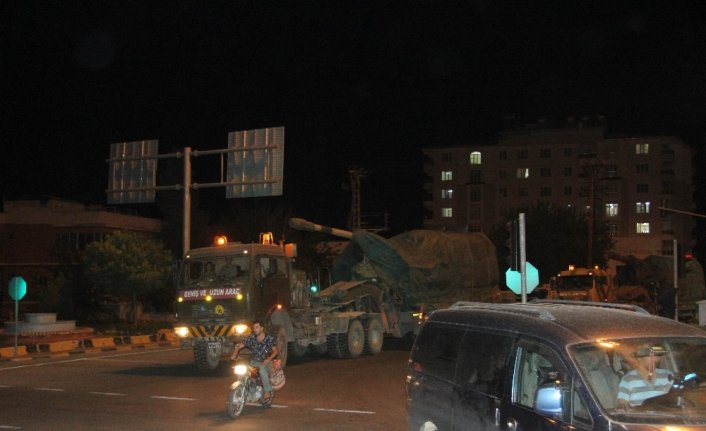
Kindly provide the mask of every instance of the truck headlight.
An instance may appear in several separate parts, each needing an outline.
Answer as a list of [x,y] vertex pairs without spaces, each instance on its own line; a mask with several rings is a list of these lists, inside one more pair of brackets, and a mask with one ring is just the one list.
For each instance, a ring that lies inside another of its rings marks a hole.
[[234,330],[236,334],[241,335],[245,333],[248,329],[248,325],[244,324],[237,324],[234,326]]
[[188,336],[189,335],[189,331],[188,327],[183,326],[181,327],[176,327],[175,326],[174,331],[177,337],[182,338],[184,338]]

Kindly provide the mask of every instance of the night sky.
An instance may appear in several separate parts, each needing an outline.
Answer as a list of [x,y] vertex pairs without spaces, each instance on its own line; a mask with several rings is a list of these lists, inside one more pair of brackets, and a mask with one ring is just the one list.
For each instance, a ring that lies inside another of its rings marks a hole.
[[[371,173],[363,182],[363,212],[387,211],[394,231],[421,226],[421,147],[461,145],[492,140],[506,114],[528,120],[604,114],[611,133],[676,135],[699,150],[706,138],[706,15],[700,1],[461,1],[455,2],[377,1],[76,1],[0,1],[0,97],[1,121],[0,194],[7,200],[30,194],[50,195],[105,205],[110,143],[158,138],[162,154],[188,146],[200,150],[226,147],[228,131],[278,126],[286,127],[285,183],[283,200],[294,207],[299,215],[329,224],[344,224],[350,207],[350,193],[341,187],[348,182],[348,166],[363,166]],[[202,205],[217,205],[225,193],[220,188],[215,197],[201,200]],[[201,166],[193,179],[204,183],[209,174]]]

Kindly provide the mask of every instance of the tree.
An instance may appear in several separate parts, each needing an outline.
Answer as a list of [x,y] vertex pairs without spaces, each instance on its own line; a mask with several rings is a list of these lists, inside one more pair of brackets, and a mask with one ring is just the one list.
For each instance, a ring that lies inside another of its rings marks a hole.
[[[525,213],[526,237],[526,258],[539,270],[540,278],[543,282],[561,270],[567,268],[570,263],[584,267],[587,263],[587,245],[588,223],[586,216],[572,207],[559,207],[540,202],[534,206],[516,209],[509,215],[508,220],[516,219],[520,213]],[[597,222],[594,231],[592,253],[593,263],[605,266],[606,260],[606,253],[613,248],[613,242],[609,235],[608,226]],[[509,235],[504,222],[495,227],[489,236],[495,245],[501,274],[505,272],[509,250],[506,245]]]
[[133,323],[137,321],[137,309],[138,299],[142,299],[148,294],[169,289],[172,271],[172,257],[161,242],[133,232],[123,231],[116,231],[102,241],[93,243],[88,246],[83,258],[87,278],[92,282],[98,293],[122,297],[129,297],[132,305]]

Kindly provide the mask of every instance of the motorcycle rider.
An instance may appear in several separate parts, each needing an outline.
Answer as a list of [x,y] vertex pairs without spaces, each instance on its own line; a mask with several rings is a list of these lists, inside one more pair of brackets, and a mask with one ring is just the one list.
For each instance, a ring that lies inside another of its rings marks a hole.
[[231,356],[231,360],[236,360],[240,351],[244,348],[248,348],[251,352],[250,364],[258,368],[263,387],[263,400],[267,400],[272,397],[272,393],[273,389],[270,383],[269,374],[272,369],[272,361],[277,355],[278,351],[275,337],[266,333],[263,323],[258,320],[252,321],[252,333],[247,337],[243,343],[236,344],[233,354]]

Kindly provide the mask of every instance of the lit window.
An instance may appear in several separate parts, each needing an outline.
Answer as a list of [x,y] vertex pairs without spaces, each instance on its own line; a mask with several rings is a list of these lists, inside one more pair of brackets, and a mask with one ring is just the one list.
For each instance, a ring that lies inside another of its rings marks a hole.
[[636,154],[648,154],[649,152],[649,144],[647,143],[638,143],[635,148]]
[[477,151],[473,151],[475,152],[471,152],[469,158],[470,164],[475,165],[480,165],[481,163],[481,153]]
[[650,224],[648,223],[636,223],[636,233],[650,234]]
[[639,214],[645,214],[650,213],[650,202],[637,202],[636,205],[636,212]]
[[451,218],[453,215],[452,208],[442,208],[442,217],[447,218]]
[[453,176],[452,173],[452,171],[442,171],[441,174],[441,180],[444,181],[451,181]]
[[529,178],[529,168],[518,168],[517,171],[517,178],[520,179],[524,179]]
[[619,204],[615,203],[606,203],[605,206],[605,216],[608,217],[617,217],[619,214]]
[[441,192],[441,198],[444,199],[452,199],[453,197],[453,189],[442,189]]

